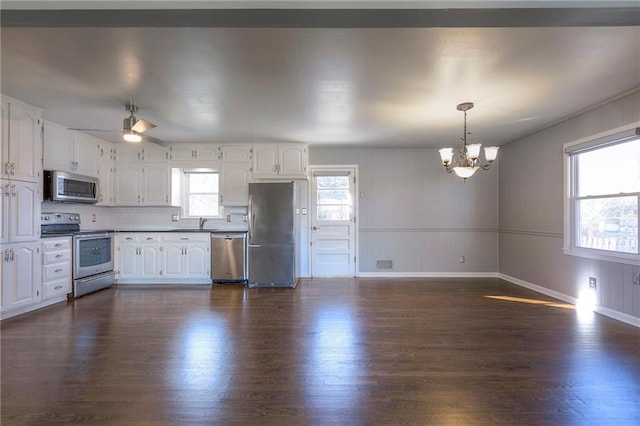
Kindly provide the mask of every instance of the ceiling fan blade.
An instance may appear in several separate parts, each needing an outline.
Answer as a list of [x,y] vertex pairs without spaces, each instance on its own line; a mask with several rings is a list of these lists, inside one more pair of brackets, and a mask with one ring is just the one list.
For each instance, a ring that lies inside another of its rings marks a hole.
[[93,129],[82,128],[67,128],[67,130],[79,131],[88,132],[103,132],[116,133],[120,133],[120,131],[116,130]]
[[140,134],[140,137],[141,135],[143,141],[151,142],[163,147],[166,147],[171,146],[166,142],[161,140],[144,134]]
[[131,129],[139,133],[141,133],[156,127],[156,125],[150,122],[143,119],[137,119],[137,120]]

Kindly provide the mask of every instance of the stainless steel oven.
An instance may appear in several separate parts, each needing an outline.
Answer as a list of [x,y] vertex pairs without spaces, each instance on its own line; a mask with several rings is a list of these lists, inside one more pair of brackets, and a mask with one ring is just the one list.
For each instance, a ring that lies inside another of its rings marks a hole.
[[114,236],[113,232],[81,232],[73,235],[73,279],[74,297],[78,297],[85,294],[113,285],[115,280],[114,261]]

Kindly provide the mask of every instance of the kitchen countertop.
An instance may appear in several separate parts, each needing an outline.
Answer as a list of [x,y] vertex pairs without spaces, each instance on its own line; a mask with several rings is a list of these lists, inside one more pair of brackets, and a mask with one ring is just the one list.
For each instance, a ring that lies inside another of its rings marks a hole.
[[246,233],[249,231],[242,229],[225,229],[227,230],[219,229],[207,229],[179,228],[174,229],[120,229],[115,232],[135,232],[146,233],[165,232],[188,233]]

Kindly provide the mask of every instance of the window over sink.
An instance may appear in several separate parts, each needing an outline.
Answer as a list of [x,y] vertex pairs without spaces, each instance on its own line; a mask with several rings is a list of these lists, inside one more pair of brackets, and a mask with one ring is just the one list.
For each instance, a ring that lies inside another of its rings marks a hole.
[[185,218],[216,218],[221,217],[221,207],[219,201],[220,176],[217,170],[205,168],[172,168],[172,204],[181,206],[181,216]]

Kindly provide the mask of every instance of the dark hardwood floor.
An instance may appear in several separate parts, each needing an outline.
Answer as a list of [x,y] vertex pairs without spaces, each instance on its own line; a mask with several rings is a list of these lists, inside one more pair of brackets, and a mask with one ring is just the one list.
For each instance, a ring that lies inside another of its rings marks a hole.
[[640,424],[640,330],[597,314],[582,318],[568,305],[500,280],[352,279],[304,279],[296,289],[247,289],[237,286],[139,287],[122,285],[1,323],[1,425],[24,424],[141,425],[183,424],[188,425],[238,424],[311,425],[345,424],[444,425],[635,425]]

